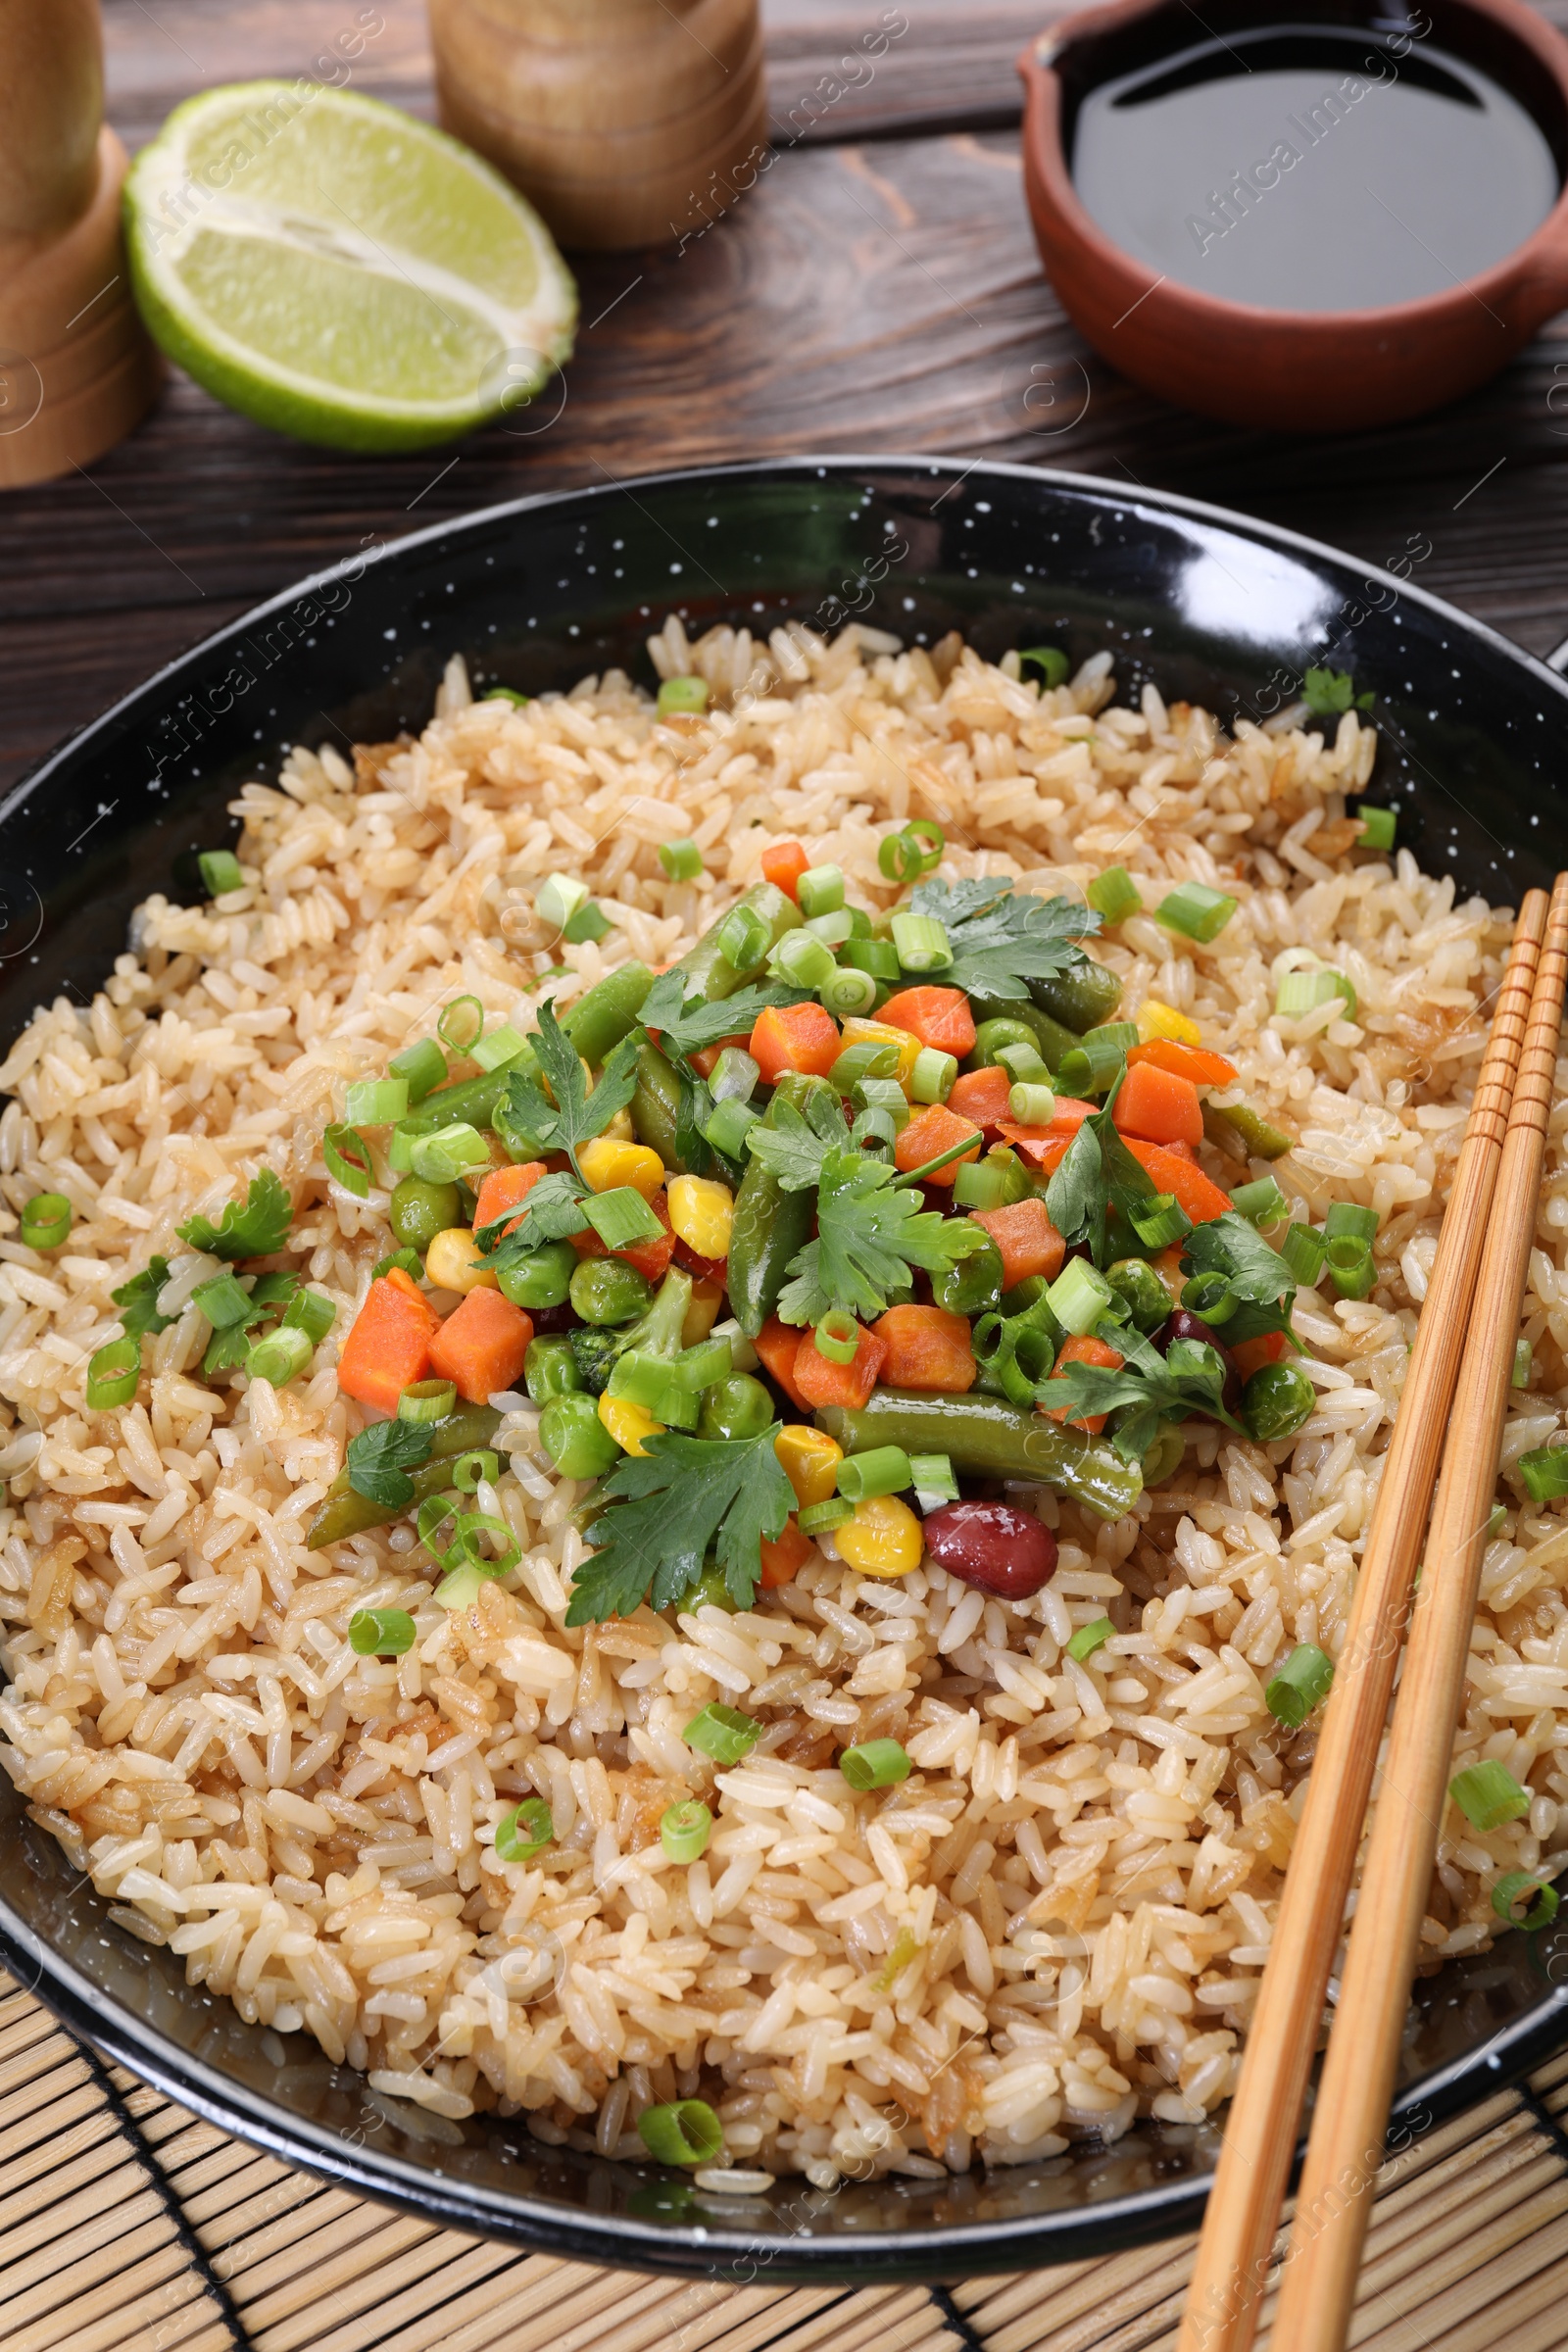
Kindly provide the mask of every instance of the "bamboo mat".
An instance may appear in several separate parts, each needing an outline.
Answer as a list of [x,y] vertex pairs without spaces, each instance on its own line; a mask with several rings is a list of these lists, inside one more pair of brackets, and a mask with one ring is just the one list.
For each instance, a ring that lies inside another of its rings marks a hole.
[[[1172,2343],[1194,2240],[1187,2238],[1037,2273],[930,2286],[767,2288],[658,2279],[517,2252],[390,2212],[284,2167],[205,2124],[71,2038],[34,2000],[0,1973],[0,2352],[1160,2352]],[[1549,2352],[1568,2343],[1568,2052],[1520,2084],[1412,2144],[1389,2164],[1376,2205],[1352,2343],[1379,2352]]]

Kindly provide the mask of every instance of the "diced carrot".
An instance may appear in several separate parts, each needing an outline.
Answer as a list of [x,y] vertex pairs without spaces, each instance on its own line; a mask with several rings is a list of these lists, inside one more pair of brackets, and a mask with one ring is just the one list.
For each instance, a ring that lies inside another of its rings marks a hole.
[[762,1082],[772,1086],[787,1070],[827,1076],[840,1053],[840,1030],[830,1014],[818,1004],[805,1003],[789,1007],[766,1007],[759,1016],[749,1039],[749,1051],[759,1065]]
[[1183,1252],[1182,1243],[1170,1245],[1149,1261],[1153,1271],[1169,1294],[1173,1307],[1180,1304],[1182,1292],[1189,1277],[1180,1265]]
[[856,1356],[850,1363],[841,1364],[820,1353],[813,1331],[804,1331],[792,1370],[795,1386],[806,1406],[815,1408],[838,1404],[855,1410],[864,1406],[877,1383],[887,1352],[887,1343],[875,1332],[859,1327]]
[[1273,1332],[1234,1345],[1228,1351],[1237,1371],[1244,1381],[1265,1365],[1283,1360],[1292,1351],[1283,1333]]
[[429,1362],[434,1375],[454,1382],[460,1395],[470,1403],[484,1403],[492,1394],[513,1389],[522,1372],[524,1359],[534,1329],[531,1316],[493,1289],[479,1288],[467,1293],[457,1309],[443,1322],[429,1345]]
[[[669,1225],[666,1195],[662,1187],[648,1202],[665,1230],[659,1240],[631,1245],[612,1253],[591,1227],[571,1237],[573,1247],[581,1258],[598,1258],[612,1254],[622,1258],[654,1284],[661,1282],[667,1271],[678,1246]],[[708,1261],[693,1259],[691,1268],[707,1267]]]
[[1171,1194],[1194,1224],[1210,1221],[1230,1211],[1231,1200],[1183,1151],[1162,1148],[1137,1138],[1127,1138],[1127,1149],[1151,1177],[1157,1192]]
[[1088,1117],[1095,1115],[1101,1106],[1069,1097],[1057,1096],[1053,1120],[1046,1126],[1030,1126],[1004,1120],[999,1122],[999,1134],[1024,1149],[1069,1142]]
[[[531,1160],[495,1169],[487,1174],[477,1193],[473,1224],[475,1230],[500,1219],[510,1210],[519,1205],[546,1171],[543,1161]],[[521,1219],[513,1218],[506,1229],[510,1233]]]
[[760,1585],[761,1590],[775,1590],[789,1583],[811,1556],[813,1546],[810,1539],[803,1534],[795,1517],[791,1513],[779,1538],[774,1540],[760,1539],[761,1566]]
[[340,1391],[387,1414],[394,1414],[403,1390],[428,1376],[431,1339],[440,1327],[440,1318],[417,1284],[399,1267],[374,1281],[343,1345],[337,1366]]
[[795,901],[800,876],[809,869],[811,860],[802,844],[794,839],[772,843],[763,853],[760,864],[763,878]]
[[1045,1201],[1033,1197],[987,1212],[971,1211],[972,1220],[986,1231],[1002,1254],[1004,1286],[1009,1290],[1030,1276],[1041,1275],[1053,1281],[1062,1267],[1066,1244],[1050,1217]]
[[1185,1141],[1177,1141],[1165,1147],[1173,1156],[1179,1157],[1194,1166],[1200,1165],[1194,1147]]
[[[931,1104],[915,1112],[899,1134],[895,1147],[895,1161],[900,1171],[908,1172],[957,1145],[967,1133],[974,1137],[974,1148],[960,1155],[963,1161],[978,1159],[983,1139],[981,1131],[972,1120],[957,1114],[941,1104]],[[927,1179],[934,1185],[949,1188],[954,1184],[959,1160],[951,1160]]]
[[1151,1061],[1129,1066],[1114,1106],[1113,1121],[1118,1131],[1157,1144],[1197,1144],[1203,1135],[1202,1109],[1196,1084],[1190,1078],[1173,1073]]
[[887,1351],[882,1371],[890,1387],[931,1393],[964,1394],[972,1387],[977,1374],[968,1320],[961,1314],[927,1305],[907,1303],[889,1308],[872,1327],[877,1337],[885,1342]]
[[765,1369],[799,1410],[808,1412],[810,1408],[808,1398],[795,1383],[795,1367],[804,1335],[800,1329],[783,1324],[776,1316],[768,1320],[753,1345]]
[[1156,1038],[1133,1047],[1127,1054],[1129,1069],[1147,1063],[1176,1075],[1188,1078],[1200,1087],[1231,1084],[1238,1075],[1236,1066],[1223,1055],[1169,1039]]
[[947,1107],[956,1114],[971,1120],[992,1133],[998,1132],[1008,1117],[1009,1094],[1013,1082],[1009,1072],[1003,1066],[990,1066],[958,1076],[948,1098]]
[[921,985],[902,990],[889,998],[876,1015],[879,1021],[916,1036],[922,1046],[963,1057],[974,1050],[976,1030],[968,1000],[962,990],[947,986]]
[[[1108,1370],[1116,1370],[1122,1367],[1124,1358],[1116,1349],[1098,1338],[1074,1336],[1065,1342],[1056,1358],[1056,1366],[1078,1362]],[[1097,1435],[1103,1430],[1107,1416],[1102,1413],[1073,1418],[1069,1425]],[[1069,1418],[1064,1407],[1050,1411],[1049,1417],[1065,1424]]]
[[722,1053],[729,1048],[748,1049],[750,1037],[744,1032],[722,1039],[713,1045],[699,1049],[688,1056],[693,1067],[704,1080],[710,1076]]

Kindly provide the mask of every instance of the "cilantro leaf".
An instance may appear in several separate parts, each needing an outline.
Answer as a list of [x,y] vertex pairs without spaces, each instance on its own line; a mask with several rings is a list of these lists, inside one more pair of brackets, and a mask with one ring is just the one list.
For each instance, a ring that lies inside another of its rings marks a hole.
[[1113,1121],[1114,1105],[1126,1073],[1123,1069],[1112,1084],[1102,1109],[1084,1120],[1049,1185],[1046,1197],[1048,1211],[1069,1248],[1087,1243],[1096,1265],[1103,1269],[1108,1257],[1108,1219],[1112,1208],[1126,1221],[1156,1190],[1152,1179],[1127,1148]]
[[167,1257],[155,1255],[144,1270],[111,1293],[112,1300],[122,1308],[122,1327],[126,1337],[138,1338],[149,1333],[155,1334],[169,1327],[177,1317],[159,1313],[156,1303],[158,1295],[171,1277]]
[[179,1238],[192,1248],[232,1262],[272,1253],[285,1246],[294,1211],[288,1190],[270,1168],[265,1167],[250,1180],[244,1204],[228,1201],[216,1225],[199,1214],[177,1228]]
[[1335,717],[1353,708],[1359,710],[1370,708],[1375,698],[1371,690],[1355,695],[1352,674],[1324,667],[1308,667],[1303,678],[1301,696],[1311,715],[1320,718]]
[[746,1148],[760,1160],[785,1191],[803,1191],[819,1185],[829,1153],[848,1141],[841,1114],[835,1114],[839,1133],[827,1135],[788,1102],[773,1104],[767,1124],[758,1123],[747,1132]]
[[1164,1357],[1138,1334],[1117,1334],[1113,1344],[1125,1354],[1122,1369],[1114,1370],[1076,1362],[1058,1366],[1051,1379],[1037,1386],[1036,1403],[1048,1412],[1064,1408],[1073,1421],[1093,1415],[1116,1415],[1110,1442],[1121,1459],[1139,1461],[1152,1444],[1162,1423],[1184,1421],[1194,1410],[1202,1412],[1237,1430],[1240,1426],[1222,1405],[1226,1367],[1216,1346],[1194,1340],[1175,1340]]
[[1251,1222],[1234,1210],[1196,1226],[1183,1240],[1183,1269],[1223,1274],[1237,1298],[1275,1305],[1295,1296],[1297,1281],[1286,1259],[1261,1238]]
[[828,1152],[822,1165],[817,1206],[818,1234],[789,1262],[792,1279],[781,1296],[777,1312],[787,1324],[814,1323],[832,1307],[840,1308],[862,1320],[881,1314],[894,1295],[908,1293],[911,1266],[934,1272],[947,1269],[985,1246],[985,1235],[968,1220],[921,1209],[915,1190],[896,1183],[894,1170],[863,1152],[841,1147]]
[[645,1440],[643,1453],[618,1462],[601,1492],[612,1501],[591,1530],[599,1547],[576,1572],[566,1621],[571,1626],[631,1614],[646,1597],[655,1609],[668,1607],[701,1576],[706,1553],[713,1545],[731,1597],[740,1608],[750,1604],[761,1573],[760,1541],[780,1536],[796,1498],[774,1451],[777,1425],[751,1439],[705,1441],[667,1431]]
[[349,1442],[346,1458],[351,1490],[386,1508],[400,1509],[414,1498],[415,1488],[407,1471],[423,1463],[432,1451],[433,1432],[428,1426],[396,1419],[369,1426]]
[[688,1004],[665,984],[677,981],[683,988],[685,976],[673,971],[661,975],[641,1007],[640,1019],[644,1027],[658,1031],[663,1052],[683,1057],[731,1036],[749,1035],[761,1011],[771,1007],[782,1007],[809,1001],[810,992],[778,981],[746,987],[729,998],[710,1002],[698,997]]
[[1102,928],[1098,911],[1062,896],[1045,900],[1033,894],[1015,892],[1005,877],[994,877],[950,884],[932,879],[918,884],[910,897],[913,911],[940,919],[948,931],[955,963],[941,974],[943,983],[988,999],[1025,999],[1028,980],[1050,978],[1087,959],[1078,942]]
[[550,1096],[533,1080],[513,1072],[508,1081],[510,1105],[519,1125],[535,1137],[541,1150],[565,1151],[580,1178],[575,1154],[583,1143],[600,1134],[631,1100],[637,1085],[637,1044],[632,1036],[621,1041],[605,1062],[598,1086],[588,1089],[580,1059],[561,1030],[552,1006],[544,1003],[540,1005],[534,1051],[550,1087]]
[[[562,1170],[542,1176],[523,1200],[520,1210],[511,1210],[478,1229],[475,1237],[478,1250],[491,1271],[506,1271],[550,1242],[565,1239],[586,1230],[589,1222],[580,1205],[584,1189],[572,1172]],[[515,1221],[515,1229],[509,1234],[506,1229]]]
[[280,1317],[301,1286],[301,1276],[291,1272],[276,1272],[256,1278],[249,1292],[247,1309],[234,1323],[214,1329],[203,1358],[203,1374],[210,1379],[222,1371],[242,1366],[248,1357],[256,1325]]

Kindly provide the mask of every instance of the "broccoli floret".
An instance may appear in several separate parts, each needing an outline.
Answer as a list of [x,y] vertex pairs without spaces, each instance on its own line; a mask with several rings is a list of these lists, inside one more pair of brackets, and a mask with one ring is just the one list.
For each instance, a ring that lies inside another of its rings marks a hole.
[[643,1316],[631,1323],[619,1326],[578,1326],[566,1335],[585,1390],[596,1395],[604,1393],[615,1362],[630,1349],[672,1359],[680,1350],[682,1330],[691,1301],[692,1278],[679,1268],[671,1267]]

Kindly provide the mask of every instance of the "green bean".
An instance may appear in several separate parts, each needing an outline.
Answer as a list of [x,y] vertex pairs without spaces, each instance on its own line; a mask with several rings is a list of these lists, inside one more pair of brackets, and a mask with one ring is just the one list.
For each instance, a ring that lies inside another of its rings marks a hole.
[[657,1152],[668,1170],[678,1166],[676,1148],[680,1083],[670,1062],[651,1042],[641,1048],[638,1059],[637,1088],[630,1106],[632,1125],[639,1141]]
[[[726,999],[760,972],[767,952],[744,971],[739,970],[718,951],[717,936],[729,911],[711,926],[675,967],[688,977],[688,996],[698,995],[710,1002]],[[736,906],[756,910],[771,928],[771,945],[802,923],[802,917],[795,902],[769,882],[755,886],[740,898]]]
[[1126,1514],[1143,1491],[1139,1468],[1123,1463],[1109,1446],[986,1394],[933,1396],[879,1388],[862,1408],[827,1407],[818,1411],[815,1423],[851,1455],[893,1444],[910,1454],[947,1452],[956,1472],[974,1476],[1034,1481],[1059,1490],[1107,1521]]
[[451,1484],[453,1464],[459,1455],[488,1446],[502,1418],[492,1406],[465,1404],[431,1426],[432,1451],[426,1461],[409,1472],[415,1490],[409,1504],[394,1507],[380,1504],[353,1490],[347,1468],[340,1472],[318,1508],[306,1540],[309,1548],[315,1549],[398,1519],[429,1495],[443,1493]]
[[1080,1034],[1109,1019],[1121,997],[1121,981],[1108,967],[1088,958],[1050,978],[1030,981],[1032,1000],[1053,1018]]
[[617,967],[588,991],[563,1017],[560,1025],[569,1045],[592,1067],[597,1068],[637,1024],[643,1003],[653,985],[654,975],[647,965],[634,960]]
[[1293,1140],[1246,1103],[1219,1105],[1204,1102],[1203,1122],[1205,1137],[1232,1157],[1244,1160],[1253,1156],[1273,1161],[1293,1150]]
[[971,996],[971,1007],[980,1026],[999,1018],[1021,1025],[1032,1037],[1049,1068],[1054,1072],[1066,1054],[1079,1048],[1080,1038],[1076,1033],[1027,999],[1015,1000],[993,999]]
[[429,1134],[449,1124],[462,1123],[483,1130],[492,1127],[498,1104],[506,1098],[510,1074],[535,1075],[539,1067],[533,1048],[527,1045],[523,1052],[494,1069],[426,1096],[418,1108],[397,1123],[400,1131],[411,1136]]
[[[789,1262],[809,1239],[816,1201],[812,1190],[786,1191],[759,1157],[751,1154],[736,1197],[726,1278],[730,1305],[746,1337],[755,1339],[774,1309],[785,1281]],[[777,1106],[788,1102],[815,1124],[832,1119],[845,1134],[842,1106],[836,1091],[822,1078],[788,1071],[780,1077],[762,1123],[775,1126]]]

